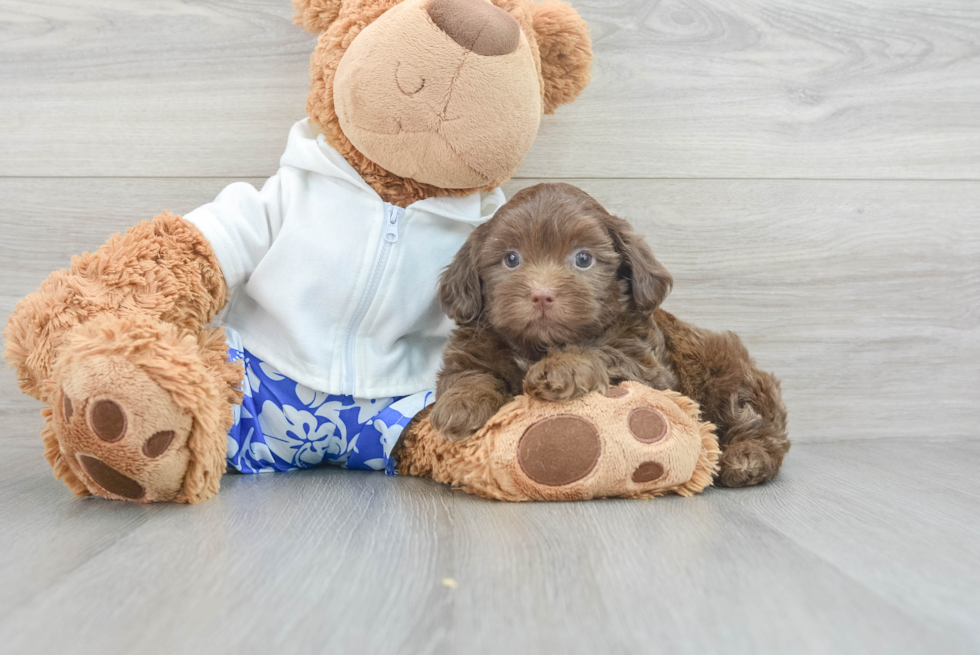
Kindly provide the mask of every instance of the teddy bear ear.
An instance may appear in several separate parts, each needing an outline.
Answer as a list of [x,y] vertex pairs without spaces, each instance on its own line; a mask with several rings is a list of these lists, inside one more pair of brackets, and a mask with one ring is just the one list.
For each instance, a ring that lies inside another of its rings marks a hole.
[[294,23],[303,26],[306,30],[316,33],[325,31],[330,25],[338,17],[341,5],[341,0],[292,0],[295,10],[293,17]]
[[544,114],[554,113],[558,106],[572,101],[589,85],[593,56],[587,24],[569,4],[555,0],[547,0],[533,7],[533,26],[540,54],[542,76],[544,83]]

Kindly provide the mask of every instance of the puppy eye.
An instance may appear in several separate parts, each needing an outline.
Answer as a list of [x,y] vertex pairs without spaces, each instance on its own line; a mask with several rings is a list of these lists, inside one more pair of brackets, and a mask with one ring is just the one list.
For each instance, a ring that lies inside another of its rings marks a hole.
[[520,254],[516,251],[507,251],[502,262],[505,267],[510,270],[514,270],[518,268],[522,261]]
[[594,257],[590,252],[583,250],[574,254],[574,265],[581,270],[586,270],[592,267],[594,263]]

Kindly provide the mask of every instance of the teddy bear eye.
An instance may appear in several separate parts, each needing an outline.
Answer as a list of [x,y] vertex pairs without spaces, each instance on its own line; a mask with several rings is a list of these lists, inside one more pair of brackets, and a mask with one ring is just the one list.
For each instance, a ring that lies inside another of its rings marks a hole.
[[520,254],[516,251],[511,250],[506,253],[503,259],[503,264],[507,269],[514,270],[520,266],[522,260]]
[[578,252],[574,256],[574,263],[577,268],[584,270],[591,268],[594,263],[594,257],[590,252],[583,250]]

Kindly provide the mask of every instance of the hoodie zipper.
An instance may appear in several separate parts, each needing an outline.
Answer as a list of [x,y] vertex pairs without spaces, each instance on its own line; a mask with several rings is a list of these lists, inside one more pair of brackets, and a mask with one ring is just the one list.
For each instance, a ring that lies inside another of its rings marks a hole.
[[358,305],[348,327],[344,343],[344,350],[342,387],[346,393],[353,395],[356,380],[354,369],[356,334],[370,307],[378,291],[380,284],[392,247],[398,239],[398,223],[404,215],[405,210],[386,202],[384,206],[385,212],[385,223],[367,288]]

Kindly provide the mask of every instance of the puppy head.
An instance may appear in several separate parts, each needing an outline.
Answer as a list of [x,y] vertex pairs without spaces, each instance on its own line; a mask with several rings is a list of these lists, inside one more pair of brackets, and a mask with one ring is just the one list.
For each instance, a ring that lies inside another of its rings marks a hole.
[[533,350],[577,343],[600,334],[627,311],[652,314],[669,292],[673,279],[627,222],[611,215],[588,194],[568,184],[542,184],[520,191],[487,222],[474,231],[440,278],[439,298],[444,311],[460,325],[484,319],[502,336]]

